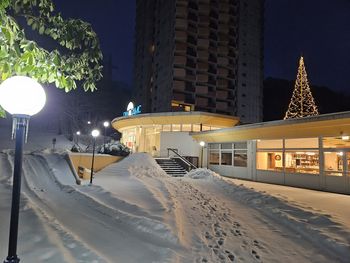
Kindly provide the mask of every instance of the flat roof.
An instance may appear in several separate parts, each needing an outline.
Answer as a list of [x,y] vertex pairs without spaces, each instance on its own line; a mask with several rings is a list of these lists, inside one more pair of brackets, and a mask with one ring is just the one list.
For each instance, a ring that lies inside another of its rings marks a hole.
[[121,130],[130,127],[144,125],[155,125],[178,124],[199,124],[223,128],[228,127],[232,127],[239,122],[239,118],[234,116],[224,115],[212,113],[195,111],[189,112],[174,112],[152,113],[141,114],[129,116],[124,116],[116,118],[112,120],[112,126],[117,130]]
[[345,112],[334,113],[302,118],[264,122],[246,125],[241,125],[231,128],[226,128],[214,131],[196,132],[191,133],[192,137],[198,141],[215,142],[224,142],[248,140],[265,139],[299,138],[304,138],[322,136],[333,136],[350,135],[350,111]]

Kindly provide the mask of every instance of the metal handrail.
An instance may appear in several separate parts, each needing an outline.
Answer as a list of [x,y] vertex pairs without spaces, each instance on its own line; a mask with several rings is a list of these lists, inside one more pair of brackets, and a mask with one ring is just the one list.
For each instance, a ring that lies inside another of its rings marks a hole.
[[196,169],[198,168],[189,161],[178,153],[176,150],[177,149],[167,148],[168,152],[168,157],[169,155],[169,151],[171,151],[176,155],[186,164],[190,167],[194,169]]

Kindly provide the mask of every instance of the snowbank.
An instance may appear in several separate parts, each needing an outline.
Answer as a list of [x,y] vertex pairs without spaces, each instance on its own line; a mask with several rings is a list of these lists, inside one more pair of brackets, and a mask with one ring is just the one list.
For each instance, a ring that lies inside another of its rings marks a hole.
[[192,170],[184,176],[192,179],[196,179],[213,180],[214,178],[218,179],[221,176],[211,170],[206,168],[198,168],[193,170]]

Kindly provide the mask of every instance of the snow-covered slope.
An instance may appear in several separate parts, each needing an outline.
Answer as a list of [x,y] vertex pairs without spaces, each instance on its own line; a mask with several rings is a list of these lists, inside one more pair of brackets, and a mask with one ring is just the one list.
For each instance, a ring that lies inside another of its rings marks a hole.
[[[296,206],[276,197],[225,181],[218,175],[206,169],[200,169],[193,171],[183,178],[168,177],[148,154],[134,154],[118,163],[112,164],[95,175],[93,185],[83,184],[77,185],[62,155],[48,151],[35,151],[24,156],[24,167],[18,253],[23,262],[94,262],[129,263],[138,262],[326,262],[347,262],[350,249],[349,230],[334,222],[331,217]],[[10,151],[0,153],[0,231],[0,258],[6,258],[10,202],[12,156]]]

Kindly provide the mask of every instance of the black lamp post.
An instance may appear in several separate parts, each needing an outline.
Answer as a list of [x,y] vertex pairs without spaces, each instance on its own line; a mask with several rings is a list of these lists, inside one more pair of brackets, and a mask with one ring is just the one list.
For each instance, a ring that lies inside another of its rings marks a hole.
[[12,199],[8,250],[8,255],[4,262],[5,263],[18,263],[20,260],[17,255],[17,245],[18,233],[19,213],[21,182],[22,163],[23,155],[23,145],[26,137],[29,119],[33,115],[39,112],[44,107],[46,100],[46,95],[41,85],[31,78],[22,76],[14,76],[4,81],[0,86],[0,105],[13,116],[13,127],[12,136],[15,137],[15,152],[14,161],[13,182]]
[[95,149],[96,143],[96,139],[99,135],[100,134],[99,130],[96,130],[96,129],[92,131],[91,134],[93,137],[93,151],[92,156],[91,171],[90,180],[90,184],[92,184],[93,178],[94,165]]

